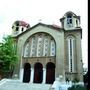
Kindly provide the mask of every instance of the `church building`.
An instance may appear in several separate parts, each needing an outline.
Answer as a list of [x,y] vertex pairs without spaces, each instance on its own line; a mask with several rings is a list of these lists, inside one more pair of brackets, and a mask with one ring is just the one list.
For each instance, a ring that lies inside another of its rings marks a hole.
[[57,25],[49,25],[41,23],[39,23],[31,27],[30,26],[29,24],[23,21],[16,21],[12,26],[12,35],[14,39],[15,43],[15,45],[17,48],[18,62],[15,68],[14,75],[17,75],[21,82],[30,83],[38,83],[53,84],[53,83],[57,77],[62,76],[62,82],[66,81],[66,77],[67,78],[72,81],[73,80],[76,78],[80,80],[81,81],[83,81],[83,75],[82,52],[81,45],[82,33],[82,29],[80,26],[80,16],[78,16],[72,12],[70,11],[68,12],[66,12],[62,18],[60,20],[62,26],[61,27]]

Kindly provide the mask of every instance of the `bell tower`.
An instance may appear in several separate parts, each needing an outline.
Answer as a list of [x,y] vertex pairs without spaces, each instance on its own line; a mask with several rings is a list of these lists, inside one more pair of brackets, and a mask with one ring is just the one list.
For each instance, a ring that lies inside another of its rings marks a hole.
[[64,30],[68,30],[79,29],[80,27],[80,16],[78,16],[72,12],[70,11],[66,13],[65,13],[63,17],[60,19],[62,26],[62,28],[66,29]]
[[30,29],[30,25],[27,23],[23,21],[15,21],[12,26],[12,36],[16,36],[27,30],[29,27]]
[[65,45],[64,43],[65,51],[65,75],[66,79],[67,77],[71,80],[74,80],[76,78],[81,81],[83,80],[83,74],[82,76],[83,71],[82,56],[82,49],[81,45],[82,33],[82,28],[80,26],[80,16],[78,16],[72,12],[70,11],[68,13],[67,11],[61,19],[60,19],[62,26],[63,31],[64,29],[64,37]]

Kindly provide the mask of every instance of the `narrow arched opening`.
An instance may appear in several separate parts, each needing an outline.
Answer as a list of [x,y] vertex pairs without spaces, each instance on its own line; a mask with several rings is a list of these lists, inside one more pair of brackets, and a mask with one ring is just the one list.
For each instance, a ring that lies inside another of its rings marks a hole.
[[47,62],[46,69],[46,83],[50,84],[54,84],[53,83],[55,80],[55,64],[51,62],[49,62],[48,64]]
[[41,63],[36,63],[34,67],[34,83],[42,83],[43,77],[43,67]]
[[24,71],[23,82],[28,83],[30,80],[31,68],[30,64],[29,63],[25,63],[24,67]]

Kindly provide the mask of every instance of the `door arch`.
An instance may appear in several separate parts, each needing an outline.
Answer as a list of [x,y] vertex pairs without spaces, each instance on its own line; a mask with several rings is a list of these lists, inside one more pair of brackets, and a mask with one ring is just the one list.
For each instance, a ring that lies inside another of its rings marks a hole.
[[30,64],[29,63],[25,63],[24,67],[24,71],[23,82],[28,83],[30,80],[31,68]]
[[53,83],[55,80],[55,64],[51,62],[49,62],[48,64],[47,62],[46,69],[46,83],[50,84],[54,84]]
[[42,83],[43,77],[43,65],[40,63],[36,63],[34,66],[34,83]]

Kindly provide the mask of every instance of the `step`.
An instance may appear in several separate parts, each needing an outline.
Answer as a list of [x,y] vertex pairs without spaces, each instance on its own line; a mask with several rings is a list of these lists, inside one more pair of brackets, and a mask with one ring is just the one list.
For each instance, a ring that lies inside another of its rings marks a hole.
[[10,80],[12,81],[8,80],[6,82],[0,85],[0,90],[50,90],[50,87],[53,85],[49,84],[44,84],[30,83],[22,83],[18,81],[16,81]]
[[31,86],[33,89],[31,90],[49,90],[51,86],[51,84],[31,84]]

